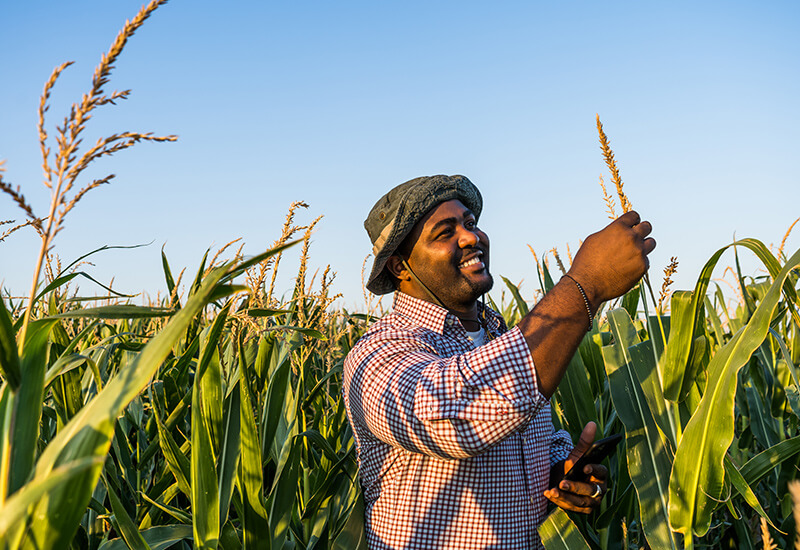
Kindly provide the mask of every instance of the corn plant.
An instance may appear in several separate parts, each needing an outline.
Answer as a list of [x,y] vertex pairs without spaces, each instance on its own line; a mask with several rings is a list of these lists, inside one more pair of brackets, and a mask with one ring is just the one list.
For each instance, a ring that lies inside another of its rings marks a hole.
[[[611,308],[583,341],[554,397],[554,422],[577,434],[588,419],[597,421],[604,433],[625,432],[625,449],[610,460],[613,484],[600,513],[588,521],[559,511],[550,516],[540,530],[547,549],[640,547],[665,548],[754,548],[759,518],[780,534],[776,537],[788,547],[795,529],[787,482],[797,477],[800,438],[795,435],[800,418],[798,377],[800,308],[797,292],[800,251],[786,259],[781,248],[776,257],[762,242],[748,238],[719,249],[705,265],[693,290],[672,293],[670,316],[662,314],[647,280],[622,298],[619,308]],[[734,313],[728,309],[719,288],[709,297],[710,278],[723,253],[732,246],[737,253],[735,270],[743,299]],[[770,275],[747,282],[738,268],[738,249],[749,249],[762,263]],[[598,118],[601,144],[617,190],[622,198],[620,176]],[[543,290],[553,285],[546,265],[539,264]],[[604,187],[607,205],[614,214]],[[650,306],[645,291],[650,290]]]

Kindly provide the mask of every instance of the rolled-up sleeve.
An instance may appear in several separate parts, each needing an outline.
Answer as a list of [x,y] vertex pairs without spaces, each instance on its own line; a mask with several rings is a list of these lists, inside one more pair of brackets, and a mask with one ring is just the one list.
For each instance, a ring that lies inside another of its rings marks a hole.
[[553,432],[551,437],[550,454],[550,464],[552,466],[566,459],[573,448],[574,447],[569,434],[564,430],[558,430]]
[[[477,349],[448,357],[441,357],[423,340],[406,331],[385,331],[366,338],[348,357],[345,364],[345,393],[355,422],[363,423],[374,436],[390,445],[446,459],[460,459],[480,454],[526,424],[548,400],[539,392],[534,366],[527,343],[519,330],[515,328]],[[553,435],[553,456],[560,456],[565,442]]]

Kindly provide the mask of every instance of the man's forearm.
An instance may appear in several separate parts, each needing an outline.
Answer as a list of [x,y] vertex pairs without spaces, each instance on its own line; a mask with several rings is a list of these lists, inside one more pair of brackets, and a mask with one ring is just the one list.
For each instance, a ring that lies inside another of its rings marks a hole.
[[[576,284],[568,278],[562,278],[518,324],[530,348],[539,385],[540,392],[548,398],[554,393],[582,339],[588,330],[589,316],[585,302]],[[592,317],[600,305],[592,303],[593,298],[589,297]]]

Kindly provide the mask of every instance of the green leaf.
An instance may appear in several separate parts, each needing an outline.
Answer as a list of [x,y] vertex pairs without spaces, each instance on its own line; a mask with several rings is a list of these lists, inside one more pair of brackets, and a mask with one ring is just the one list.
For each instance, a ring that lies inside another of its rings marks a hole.
[[768,521],[773,528],[778,529],[771,520],[764,510],[752,489],[741,474],[739,470],[726,454],[724,461],[725,472],[731,480],[732,484],[736,490],[753,509],[762,517]]
[[734,397],[736,392],[738,371],[765,340],[779,302],[782,287],[791,270],[800,263],[800,250],[787,263],[775,279],[750,320],[711,360],[705,392],[694,414],[687,425],[677,450],[670,482],[670,519],[673,529],[690,536],[692,532],[702,536],[707,532],[711,521],[711,515],[724,491],[724,456],[733,439],[734,422]]
[[753,485],[770,472],[774,470],[784,461],[800,454],[800,435],[795,437],[785,440],[763,451],[752,458],[741,467],[740,472],[748,485]]
[[263,477],[261,447],[254,415],[254,404],[248,381],[253,379],[253,373],[240,352],[240,368],[242,372],[239,382],[240,406],[241,453],[239,469],[239,486],[244,512],[242,522],[245,548],[270,550],[272,541],[270,537],[264,535],[269,532],[269,524],[267,512],[264,506],[262,494],[264,482]]
[[50,316],[50,318],[84,318],[107,319],[132,319],[162,317],[170,316],[175,314],[175,310],[168,308],[141,306],[126,304],[116,305],[102,306],[94,308],[88,308],[65,312]]
[[224,402],[223,435],[222,449],[220,453],[219,466],[220,524],[224,526],[228,520],[230,504],[237,474],[239,467],[241,447],[240,440],[240,395],[237,386],[227,395]]
[[50,491],[71,479],[89,470],[95,469],[99,471],[104,461],[104,457],[87,457],[66,463],[52,470],[48,477],[34,480],[27,484],[8,499],[0,509],[0,541],[5,541],[10,528],[17,527],[20,522],[24,522],[29,508]]
[[367,550],[366,534],[364,528],[364,509],[363,494],[358,490],[355,503],[351,509],[347,521],[342,529],[336,536],[332,545],[332,550]]
[[27,481],[34,466],[34,461],[39,435],[39,425],[41,419],[48,340],[56,321],[46,320],[40,320],[30,323],[21,357],[21,381],[18,391],[12,395],[8,405],[12,408],[8,411],[13,417],[12,431],[9,438],[11,448],[7,450],[10,458],[10,470],[8,480],[8,494],[11,494],[22,486]]
[[115,518],[121,534],[129,548],[132,550],[150,550],[149,546],[139,532],[126,510],[123,504],[111,485],[106,482],[105,484]]
[[[696,335],[696,329],[702,327],[705,321],[702,314],[707,289],[714,268],[725,250],[732,246],[743,246],[753,251],[766,267],[773,279],[777,277],[780,271],[780,266],[774,256],[764,244],[754,239],[743,239],[719,249],[707,262],[701,272],[694,290],[690,294],[673,292],[672,313],[672,328],[665,354],[665,363],[663,384],[665,398],[675,401],[681,401],[693,384],[692,376],[687,376],[687,365],[691,356],[693,340]],[[791,300],[797,301],[797,292],[787,284],[785,290]],[[674,298],[678,293],[677,304]]]
[[215,449],[219,449],[221,437],[221,422],[222,401],[221,374],[218,359],[216,358],[218,341],[226,320],[230,302],[217,316],[211,326],[203,331],[201,339],[200,358],[194,380],[191,414],[191,479],[194,543],[196,548],[217,549],[220,533],[220,517],[218,483]]
[[180,490],[189,497],[191,497],[191,488],[189,480],[191,479],[191,464],[189,460],[182,452],[172,436],[164,425],[156,407],[155,415],[160,447],[169,470],[173,475]]
[[[178,508],[171,506],[150,498],[145,493],[141,493],[142,499],[171,516],[180,522],[188,525],[192,523],[191,515]],[[190,537],[191,535],[191,528],[190,530]]]
[[270,496],[271,504],[269,515],[269,522],[270,528],[268,532],[272,534],[272,548],[282,548],[287,535],[295,502],[298,483],[298,473],[300,465],[301,438],[293,438],[287,442],[287,452],[286,459],[282,464],[277,473]]
[[673,401],[681,401],[681,390],[684,385],[684,380],[687,376],[687,367],[694,335],[694,303],[693,299],[694,293],[687,291],[676,291],[672,293],[670,310],[671,318],[671,329],[663,361],[663,386],[664,397]]
[[290,349],[296,345],[297,340],[293,340],[280,346],[273,346],[272,355],[276,363],[268,384],[267,397],[264,403],[264,414],[262,414],[262,431],[261,444],[264,451],[268,450],[272,444],[281,418],[288,389],[290,366],[288,359]]
[[[114,422],[130,401],[141,392],[152,376],[170,353],[174,344],[184,336],[187,327],[206,305],[224,271],[220,269],[211,270],[196,293],[187,303],[142,350],[132,361],[125,364],[101,392],[78,412],[73,418],[53,439],[43,451],[36,465],[33,482],[39,482],[48,477],[55,467],[68,461],[84,457],[104,457],[108,451],[113,431]],[[40,548],[66,547],[72,539],[98,480],[99,468],[59,485],[45,495],[34,509],[30,531],[31,543]]]
[[529,312],[529,308],[527,304],[521,295],[517,286],[512,283],[507,278],[500,276],[506,285],[509,289],[514,299],[518,309],[520,313],[520,317],[524,316]]
[[295,245],[303,241],[299,240],[295,240],[275,247],[262,253],[249,258],[241,263],[231,265],[222,280],[223,283],[234,278],[243,273],[251,267],[258,264],[274,255],[278,254]]
[[12,325],[11,318],[5,306],[4,300],[0,296],[0,374],[4,380],[8,383],[12,390],[16,391],[21,381],[20,362],[17,350],[16,336]]
[[[647,540],[652,547],[677,549],[678,545],[669,527],[668,511],[668,474],[672,461],[672,453],[654,418],[635,368],[631,348],[640,341],[626,309],[617,309],[608,313],[608,321],[615,339],[615,344],[602,348],[613,402],[620,419],[625,426],[628,469],[638,496],[641,520]],[[643,353],[641,357],[652,357],[652,353]]]
[[558,386],[555,396],[560,405],[569,426],[569,431],[578,434],[589,421],[598,421],[594,405],[594,398],[587,374],[587,371],[580,353],[576,352],[571,359],[564,376]]
[[564,510],[560,508],[556,508],[545,520],[538,529],[543,544],[546,550],[590,550],[590,547],[576,526]]
[[[167,525],[149,528],[142,531],[142,536],[149,545],[152,550],[165,550],[181,540],[192,540],[192,529],[190,525]],[[116,538],[104,542],[100,545],[99,550],[127,550],[128,547],[123,538]]]

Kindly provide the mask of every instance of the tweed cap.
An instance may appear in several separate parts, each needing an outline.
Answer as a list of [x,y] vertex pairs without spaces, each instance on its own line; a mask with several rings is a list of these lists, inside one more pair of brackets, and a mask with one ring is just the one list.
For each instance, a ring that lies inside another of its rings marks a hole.
[[397,186],[381,197],[373,207],[364,223],[373,246],[374,263],[366,286],[373,294],[381,295],[395,291],[393,279],[385,268],[387,260],[410,233],[415,225],[433,208],[443,202],[455,199],[459,200],[472,211],[477,219],[482,211],[482,197],[476,186],[466,177],[459,175],[450,176],[437,175],[412,179]]

